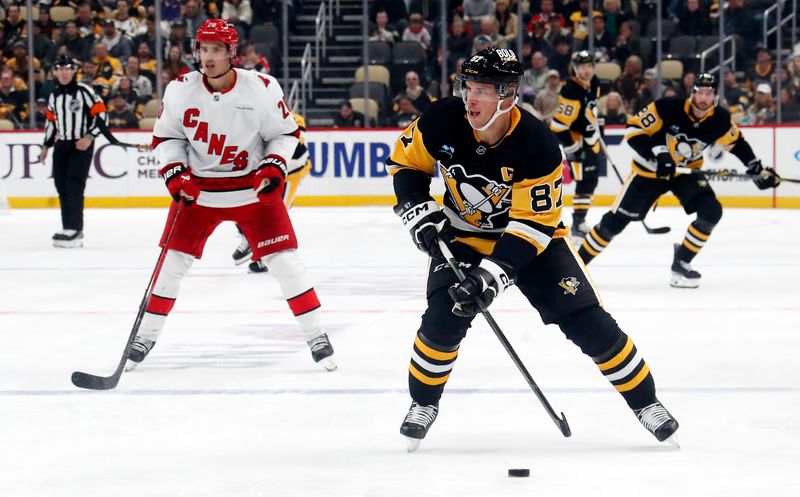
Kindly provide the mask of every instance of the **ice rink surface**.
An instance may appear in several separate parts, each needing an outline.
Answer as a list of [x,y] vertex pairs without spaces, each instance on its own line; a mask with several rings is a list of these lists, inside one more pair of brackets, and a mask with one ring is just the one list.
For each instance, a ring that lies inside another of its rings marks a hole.
[[[574,435],[565,440],[545,413],[482,318],[478,317],[464,344],[441,404],[440,416],[417,452],[408,454],[398,430],[409,404],[406,367],[424,303],[425,257],[417,252],[390,208],[297,208],[293,213],[304,257],[326,311],[325,318],[340,370],[329,374],[314,364],[272,277],[233,266],[230,255],[237,243],[232,224],[221,225],[185,281],[158,346],[136,372],[124,375],[117,389],[103,393],[77,390],[68,379],[74,369],[109,375],[118,361],[158,252],[156,245],[166,213],[161,210],[90,210],[86,212],[85,249],[52,249],[49,236],[59,228],[56,210],[16,210],[0,219],[0,493],[3,497],[200,496],[403,496],[795,496],[800,495],[800,290],[800,211],[729,209],[695,265],[704,275],[699,290],[679,290],[668,287],[672,243],[680,240],[690,219],[680,210],[662,208],[648,219],[651,226],[670,224],[670,235],[647,235],[641,226],[632,225],[589,267],[606,306],[648,359],[663,401],[680,422],[680,451],[658,443],[639,423],[592,363],[553,326],[545,327],[520,294],[512,290],[493,305],[491,311],[557,411],[565,412]],[[530,468],[531,478],[508,479],[508,468]],[[588,217],[597,221],[606,208],[595,208]]]

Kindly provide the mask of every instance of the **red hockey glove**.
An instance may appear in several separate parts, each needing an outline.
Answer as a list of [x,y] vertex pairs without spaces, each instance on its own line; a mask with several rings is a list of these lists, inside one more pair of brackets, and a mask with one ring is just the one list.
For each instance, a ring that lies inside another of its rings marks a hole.
[[254,183],[254,188],[259,198],[264,201],[271,199],[273,195],[282,193],[282,187],[284,183],[286,175],[287,167],[284,160],[279,156],[270,154],[261,161],[255,174]]
[[190,167],[180,163],[172,163],[161,169],[159,173],[164,180],[169,192],[175,201],[178,202],[183,198],[185,201],[186,205],[190,205],[196,200],[200,193],[200,189],[193,176]]

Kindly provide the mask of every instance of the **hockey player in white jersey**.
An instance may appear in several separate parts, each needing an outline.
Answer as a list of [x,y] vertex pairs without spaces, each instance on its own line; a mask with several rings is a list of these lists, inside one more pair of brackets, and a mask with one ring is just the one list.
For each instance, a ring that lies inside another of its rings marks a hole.
[[180,76],[167,86],[153,133],[153,144],[167,188],[174,199],[161,242],[163,247],[169,227],[175,222],[163,266],[156,282],[139,330],[128,357],[127,370],[131,369],[143,360],[155,345],[166,319],[176,300],[180,284],[195,259],[201,257],[206,240],[222,221],[234,221],[239,225],[258,259],[264,262],[277,281],[310,347],[313,359],[329,371],[336,370],[332,346],[322,327],[320,303],[297,252],[297,240],[282,198],[288,163],[298,143],[296,123],[277,80],[269,76],[232,67],[239,41],[235,28],[223,20],[210,19],[199,27],[195,39],[195,58],[200,62],[200,70]]

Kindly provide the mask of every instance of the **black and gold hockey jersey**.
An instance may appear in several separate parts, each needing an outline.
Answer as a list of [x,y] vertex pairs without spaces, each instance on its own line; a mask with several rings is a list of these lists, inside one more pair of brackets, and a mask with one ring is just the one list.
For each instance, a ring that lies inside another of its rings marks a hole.
[[386,166],[394,178],[394,186],[399,203],[430,198],[430,181],[437,168],[446,185],[443,209],[455,231],[457,239],[485,255],[490,255],[518,269],[525,266],[547,247],[552,238],[565,236],[569,233],[560,221],[562,205],[562,157],[556,138],[541,121],[516,107],[511,110],[511,127],[496,144],[483,143],[468,122],[461,98],[451,97],[436,102],[399,137]]
[[588,85],[573,75],[562,88],[558,98],[558,107],[550,125],[551,130],[555,133],[568,153],[576,151],[585,143],[595,154],[599,152],[599,130],[597,114],[597,101],[600,91],[598,78],[594,75]]
[[755,158],[754,153],[736,125],[732,124],[730,113],[720,106],[713,106],[703,118],[695,118],[691,111],[690,99],[683,99],[676,97],[666,97],[654,101],[628,120],[625,138],[634,151],[633,168],[636,173],[649,178],[655,178],[656,163],[655,156],[662,152],[669,152],[676,166],[697,169],[703,166],[703,149],[716,143],[746,164]]

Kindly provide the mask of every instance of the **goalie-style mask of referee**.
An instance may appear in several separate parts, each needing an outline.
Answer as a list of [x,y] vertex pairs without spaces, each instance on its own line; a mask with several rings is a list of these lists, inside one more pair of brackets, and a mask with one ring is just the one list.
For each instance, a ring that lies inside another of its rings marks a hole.
[[[483,131],[487,129],[502,115],[510,111],[517,103],[520,83],[523,73],[523,67],[513,50],[490,47],[477,53],[462,64],[461,74],[457,78],[454,89],[454,94],[461,97],[465,105],[468,121],[473,128],[478,131]],[[496,102],[495,110],[491,116],[479,109],[479,102]]]
[[201,72],[209,79],[216,79],[222,77],[233,69],[233,62],[236,58],[239,39],[238,33],[233,25],[224,20],[218,19],[208,19],[197,30],[194,43],[194,55]]

